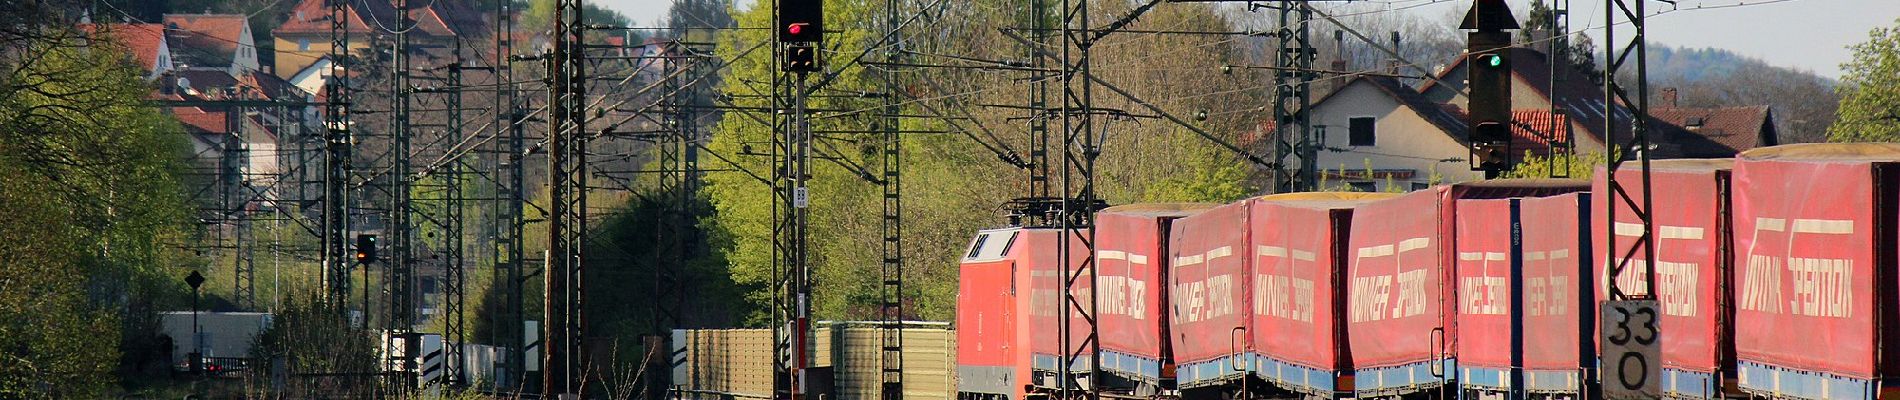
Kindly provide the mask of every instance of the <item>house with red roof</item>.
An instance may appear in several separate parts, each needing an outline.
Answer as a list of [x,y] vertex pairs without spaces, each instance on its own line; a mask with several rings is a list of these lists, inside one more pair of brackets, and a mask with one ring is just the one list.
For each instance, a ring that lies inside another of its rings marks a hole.
[[[1483,173],[1472,170],[1463,93],[1465,66],[1455,62],[1415,89],[1397,77],[1365,75],[1353,76],[1313,103],[1308,113],[1315,132],[1313,164],[1329,189],[1343,187],[1367,191],[1408,191],[1439,183],[1482,179]],[[1552,90],[1552,71],[1541,52],[1521,48],[1513,50],[1513,139],[1510,153],[1514,159],[1572,149],[1577,155],[1605,150],[1607,121],[1614,120],[1624,127],[1617,137],[1626,137],[1631,114],[1605,101],[1602,87],[1579,71],[1557,70],[1556,90]],[[1652,157],[1661,158],[1730,158],[1742,150],[1779,143],[1769,107],[1678,108],[1667,99],[1651,108]],[[1253,138],[1271,138],[1275,129],[1267,128]]]
[[238,14],[165,14],[162,21],[168,41],[180,67],[222,69],[234,77],[261,69],[254,38],[246,16]]
[[159,24],[115,23],[111,24],[81,24],[80,29],[90,33],[94,39],[102,39],[122,48],[129,53],[130,61],[136,64],[145,72],[144,77],[148,81],[157,79],[161,74],[174,68],[173,57],[169,47],[163,26]]
[[[271,32],[277,53],[275,69],[282,77],[298,74],[330,52],[332,48],[332,16],[327,0],[300,0],[285,17],[285,21]],[[481,14],[469,8],[461,1],[444,0],[411,5],[410,16],[415,22],[412,41],[418,48],[445,47],[458,37],[476,37],[490,34]],[[352,54],[369,48],[372,39],[392,39],[398,26],[398,13],[393,0],[363,0],[347,2],[345,17],[345,30]]]
[[[1580,71],[1564,66],[1554,69],[1544,53],[1529,48],[1513,48],[1510,53],[1512,74],[1512,103],[1515,110],[1543,110],[1547,115],[1553,108],[1568,121],[1569,132],[1543,131],[1539,133],[1555,136],[1569,136],[1577,153],[1603,152],[1607,145],[1607,122],[1614,121],[1620,128],[1616,138],[1626,138],[1633,115],[1608,100],[1602,84]],[[1772,111],[1766,106],[1726,107],[1696,110],[1675,108],[1675,101],[1665,92],[1662,101],[1650,104],[1651,122],[1652,158],[1712,158],[1731,157],[1742,150],[1779,143],[1778,134],[1773,127]],[[1461,57],[1423,85],[1419,90],[1427,99],[1464,108],[1467,100],[1463,95],[1467,66]],[[1721,129],[1687,129],[1683,124],[1689,123],[1689,115],[1698,113],[1710,116],[1721,114],[1723,122],[1733,121],[1737,126],[1725,126]]]

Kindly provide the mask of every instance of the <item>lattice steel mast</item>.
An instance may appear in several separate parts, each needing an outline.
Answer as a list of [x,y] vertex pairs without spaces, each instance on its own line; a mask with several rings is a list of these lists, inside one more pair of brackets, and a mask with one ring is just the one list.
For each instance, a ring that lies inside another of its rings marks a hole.
[[884,85],[879,123],[882,133],[880,186],[882,190],[881,243],[882,278],[880,287],[882,331],[881,356],[881,393],[885,400],[898,400],[903,398],[903,365],[902,336],[904,313],[903,298],[904,294],[903,277],[904,259],[902,238],[903,226],[902,211],[901,150],[902,109],[897,97],[902,88],[898,82],[896,65],[904,63],[903,48],[906,42],[902,39],[899,10],[902,0],[886,0],[886,34],[889,38],[883,55],[887,65],[881,68]]
[[526,148],[524,133],[524,118],[514,82],[512,37],[514,30],[512,1],[496,1],[496,50],[492,57],[497,92],[494,98],[494,164],[495,168],[494,233],[491,250],[494,266],[498,269],[492,289],[501,291],[505,297],[497,323],[495,342],[504,349],[496,384],[500,388],[511,388],[518,392],[526,392],[529,380],[525,373],[525,316],[523,299],[525,258],[523,245],[524,233],[525,171],[524,160]]
[[[1278,25],[1274,36],[1277,41],[1274,76],[1273,120],[1276,124],[1274,146],[1275,163],[1281,167],[1275,169],[1275,190],[1281,192],[1313,191],[1317,182],[1317,149],[1324,144],[1317,142],[1308,112],[1311,105],[1311,82],[1317,75],[1313,70],[1313,62],[1317,54],[1310,41],[1310,26],[1314,13],[1308,1],[1286,0],[1274,7],[1278,12]],[[1289,158],[1298,158],[1298,164],[1289,164]]]
[[331,24],[330,79],[326,81],[327,101],[325,105],[325,141],[322,183],[322,250],[324,301],[339,313],[347,314],[346,302],[349,292],[349,273],[354,260],[349,247],[348,182],[351,168],[352,128],[350,109],[352,105],[349,69],[350,63],[348,25],[350,10],[348,0],[328,0]]
[[548,253],[545,272],[545,310],[544,331],[543,398],[554,398],[560,395],[580,395],[584,378],[583,330],[585,326],[583,313],[584,292],[582,278],[587,206],[586,152],[588,140],[586,129],[586,81],[582,13],[582,0],[556,0],[553,33],[553,50],[548,59],[549,105],[549,131],[547,152],[549,163]]
[[401,340],[384,342],[387,369],[401,373],[389,375],[391,389],[396,393],[404,393],[415,387],[417,342],[413,332],[417,303],[415,293],[414,227],[411,215],[414,209],[412,202],[411,142],[414,135],[412,123],[415,88],[410,79],[412,74],[412,28],[415,24],[410,15],[409,0],[396,0],[395,42],[391,57],[391,74],[393,94],[390,149],[384,157],[389,159],[391,167],[385,175],[388,202],[386,232],[390,250],[385,262],[384,290],[388,300],[385,328],[389,337]]
[[[1099,36],[1091,24],[1088,0],[1061,0],[1061,88],[1059,113],[1063,135],[1060,186],[1064,197],[1059,214],[1058,264],[1063,268],[1063,322],[1059,328],[1060,343],[1065,355],[1058,365],[1058,399],[1081,398],[1100,399],[1100,390],[1083,390],[1082,380],[1091,385],[1099,384],[1100,346],[1097,319],[1096,286],[1090,283],[1098,281],[1098,272],[1095,268],[1095,216],[1099,201],[1095,187],[1095,162],[1101,150],[1094,124],[1093,91],[1090,50]],[[1082,333],[1071,321],[1083,322]],[[1074,371],[1079,362],[1086,370]]]
[[[1655,260],[1653,221],[1651,215],[1650,151],[1647,68],[1646,17],[1644,4],[1649,0],[1606,0],[1604,37],[1607,57],[1603,78],[1607,102],[1613,109],[1605,118],[1605,131],[1611,151],[1605,173],[1608,187],[1606,216],[1608,226],[1619,226],[1616,219],[1618,207],[1629,207],[1631,215],[1640,220],[1641,231],[1627,252],[1618,252],[1618,236],[1613,229],[1606,236],[1607,257],[1612,261],[1609,276],[1621,277],[1625,269],[1631,267],[1632,259]],[[1607,280],[1611,300],[1654,299],[1655,277],[1653,268],[1647,268],[1638,262],[1644,289],[1643,293],[1632,294],[1624,292],[1617,279]],[[1616,18],[1620,14],[1627,20],[1634,33],[1621,49],[1616,48]],[[1632,63],[1634,94],[1618,80],[1618,73],[1628,63]],[[1619,126],[1617,108],[1629,114],[1630,137],[1618,138]],[[1629,175],[1617,173],[1623,164],[1633,161],[1639,165],[1634,183]],[[1633,195],[1625,188],[1633,183],[1641,190]]]

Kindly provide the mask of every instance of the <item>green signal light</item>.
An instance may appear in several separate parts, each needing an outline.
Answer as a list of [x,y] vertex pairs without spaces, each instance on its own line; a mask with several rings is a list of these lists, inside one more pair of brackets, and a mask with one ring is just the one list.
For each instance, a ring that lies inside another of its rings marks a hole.
[[1501,67],[1503,63],[1502,57],[1494,54],[1486,54],[1480,56],[1480,62],[1483,66],[1494,68]]

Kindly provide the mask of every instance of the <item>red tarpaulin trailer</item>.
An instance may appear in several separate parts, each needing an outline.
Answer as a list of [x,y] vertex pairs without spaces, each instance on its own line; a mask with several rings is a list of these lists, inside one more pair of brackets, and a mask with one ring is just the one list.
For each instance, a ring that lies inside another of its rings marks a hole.
[[[1098,214],[1096,228],[1098,326],[1103,357],[1101,364],[1104,371],[1149,384],[1157,384],[1173,361],[1168,356],[1166,298],[1167,240],[1168,228],[1174,220],[1212,208],[1213,204],[1189,203],[1163,203],[1126,205],[1108,208]],[[1078,327],[1086,323],[1078,317],[1070,321]]]
[[1449,357],[1455,356],[1458,329],[1453,320],[1457,309],[1457,284],[1452,275],[1456,254],[1453,244],[1458,199],[1491,199],[1562,194],[1587,190],[1587,182],[1558,179],[1501,179],[1436,187],[1368,205],[1356,211],[1348,251],[1349,260],[1347,318],[1357,393],[1361,395],[1384,395],[1425,390],[1443,384]]
[[1889,321],[1897,320],[1895,255],[1896,191],[1900,191],[1900,144],[1807,144],[1758,149],[1742,153],[1735,167],[1735,325],[1740,387],[1747,391],[1805,398],[1872,398],[1880,394],[1882,380],[1896,376],[1896,358],[1881,354],[1900,345],[1900,334]]
[[1517,253],[1522,265],[1520,269],[1522,344],[1521,364],[1525,377],[1522,387],[1531,392],[1546,393],[1581,393],[1587,378],[1579,371],[1595,365],[1596,352],[1595,336],[1586,334],[1584,329],[1597,326],[1593,284],[1590,278],[1594,260],[1587,232],[1591,194],[1573,193],[1561,195],[1518,200],[1518,219],[1523,243]]
[[1177,383],[1184,388],[1218,384],[1243,375],[1244,365],[1239,358],[1248,352],[1247,333],[1251,326],[1248,316],[1250,284],[1245,265],[1251,255],[1248,238],[1249,202],[1243,201],[1220,206],[1175,221],[1172,227],[1170,255],[1172,259],[1169,275],[1169,308],[1172,327],[1170,339],[1177,365]]
[[1253,200],[1250,228],[1253,247],[1251,313],[1254,328],[1251,337],[1256,357],[1252,357],[1253,371],[1264,379],[1290,391],[1331,398],[1353,391],[1343,315],[1337,313],[1345,307],[1345,243],[1354,208],[1397,195],[1378,193],[1296,193],[1266,196]]
[[[1659,326],[1667,334],[1661,336],[1662,381],[1664,393],[1673,397],[1703,399],[1722,398],[1723,379],[1734,379],[1734,331],[1730,322],[1732,293],[1727,283],[1732,270],[1730,251],[1730,172],[1734,159],[1685,159],[1651,161],[1651,186],[1661,189],[1652,193],[1650,214],[1656,230],[1655,243],[1658,288],[1657,297],[1662,310]],[[1607,253],[1607,235],[1612,232],[1604,217],[1609,201],[1623,201],[1609,194],[1602,167],[1594,181],[1592,236],[1595,260],[1619,260],[1631,250],[1641,232],[1640,221],[1630,209],[1619,202],[1614,233],[1618,235],[1616,251]],[[1643,254],[1637,254],[1617,281],[1624,293],[1649,294],[1641,275],[1648,265]],[[1609,300],[1607,262],[1597,263],[1593,272],[1598,300]],[[1641,185],[1627,184],[1624,189],[1633,197],[1643,194]],[[1621,173],[1632,174],[1638,170],[1626,165]],[[1614,259],[1605,256],[1613,252]]]
[[1456,285],[1458,293],[1455,312],[1457,324],[1456,347],[1460,382],[1468,388],[1502,389],[1514,387],[1508,383],[1510,371],[1519,366],[1516,346],[1520,328],[1513,323],[1513,289],[1520,283],[1517,271],[1520,259],[1513,246],[1515,200],[1499,199],[1495,200],[1457,200],[1456,239]]
[[1447,352],[1449,323],[1443,319],[1450,314],[1441,311],[1450,284],[1440,284],[1447,278],[1437,245],[1441,240],[1439,220],[1443,188],[1432,188],[1364,206],[1355,211],[1347,253],[1348,258],[1346,318],[1357,391],[1367,394],[1434,386],[1441,381],[1432,374],[1445,372],[1437,366],[1427,365]]

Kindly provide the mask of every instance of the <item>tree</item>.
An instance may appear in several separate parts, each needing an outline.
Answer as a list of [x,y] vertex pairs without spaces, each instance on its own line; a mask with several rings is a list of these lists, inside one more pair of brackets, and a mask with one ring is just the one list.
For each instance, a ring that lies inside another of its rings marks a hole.
[[1896,20],[1894,26],[1876,28],[1871,31],[1867,41],[1852,46],[1854,54],[1851,60],[1843,65],[1845,74],[1839,90],[1842,94],[1838,111],[1839,118],[1829,129],[1829,140],[1840,142],[1883,141],[1900,140],[1900,20]]
[[202,263],[177,247],[190,236],[189,211],[180,186],[181,161],[189,153],[177,122],[144,102],[150,90],[121,47],[102,34],[91,43],[72,38],[82,36],[55,13],[42,15],[35,28],[0,34],[0,102],[0,167],[8,171],[0,180],[0,259],[9,260],[0,271],[0,397],[98,398],[118,380],[113,371],[138,365],[120,365],[121,353],[142,353],[123,345],[149,343],[152,311],[181,305],[183,269]]
[[[1532,48],[1547,49],[1557,46],[1567,46],[1565,60],[1570,68],[1594,80],[1600,80],[1603,74],[1597,63],[1597,49],[1589,35],[1571,35],[1559,38],[1550,36],[1555,28],[1555,10],[1551,9],[1543,0],[1532,0],[1530,9],[1519,33],[1518,40],[1519,44],[1529,44]],[[1549,43],[1532,43],[1541,40]]]

